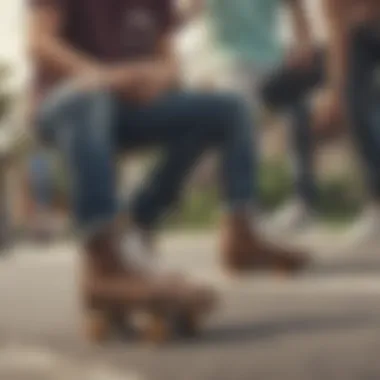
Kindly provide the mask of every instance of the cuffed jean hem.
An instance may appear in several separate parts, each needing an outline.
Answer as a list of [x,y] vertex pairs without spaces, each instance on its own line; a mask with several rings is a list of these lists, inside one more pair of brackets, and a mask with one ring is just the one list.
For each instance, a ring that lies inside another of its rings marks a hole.
[[85,224],[75,223],[75,233],[78,238],[82,241],[88,241],[101,232],[108,228],[116,219],[118,214],[113,213],[108,215],[105,215]]
[[144,208],[138,206],[138,205],[133,204],[128,207],[126,211],[136,225],[140,228],[147,231],[150,230],[154,230],[162,219],[166,217],[166,213],[162,212],[156,212],[153,214],[150,210],[149,212]]

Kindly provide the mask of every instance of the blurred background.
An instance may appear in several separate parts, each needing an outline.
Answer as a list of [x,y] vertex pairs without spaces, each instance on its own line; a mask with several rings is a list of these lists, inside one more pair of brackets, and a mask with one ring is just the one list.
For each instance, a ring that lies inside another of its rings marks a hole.
[[[24,11],[20,0],[2,6],[4,21],[1,25],[1,51],[3,96],[13,98],[2,110],[1,146],[4,151],[18,149],[17,153],[12,160],[17,170],[9,169],[9,183],[23,181],[22,189],[16,185],[17,190],[8,190],[13,200],[10,212],[10,222],[13,230],[19,233],[26,232],[30,226],[28,219],[33,218],[33,197],[27,187],[33,182],[28,176],[30,167],[44,159],[33,156],[34,160],[28,164],[24,158],[33,150],[31,140],[23,143],[23,147],[13,148],[13,144],[20,144],[19,133],[26,139],[33,129],[26,123],[27,103],[28,64],[24,54],[23,35],[23,15]],[[362,185],[359,165],[347,138],[341,137],[318,146],[315,152],[316,174],[320,188],[321,216],[324,222],[344,225],[353,221],[354,216],[359,212],[365,200],[365,190]],[[217,89],[224,88],[229,76],[228,62],[218,48],[212,36],[207,18],[201,16],[185,26],[178,34],[176,41],[177,48],[182,64],[184,81],[187,87],[201,89],[212,88]],[[292,148],[287,135],[286,118],[267,111],[262,116],[265,120],[262,136],[263,141],[261,145],[263,152],[261,181],[263,207],[268,211],[274,211],[292,196],[293,171],[291,153]],[[214,179],[210,179],[209,173],[212,169],[212,163],[205,164],[196,173],[189,190],[191,194],[187,198],[174,225],[192,228],[211,226],[216,222],[217,203]],[[59,156],[52,160],[54,153],[44,158],[54,161],[52,184],[54,188],[54,203],[60,214],[66,207],[67,182],[63,166],[59,161]],[[143,178],[149,161],[155,161],[145,153],[145,157],[129,160],[125,163],[126,169],[125,191],[132,191],[133,185]],[[311,25],[317,42],[324,41],[323,19],[318,1],[308,1]],[[292,39],[286,13],[279,15],[279,38],[286,44],[290,44]],[[25,178],[15,180],[17,175]],[[18,165],[24,166],[22,172]]]
[[[300,215],[294,187],[295,167],[287,117],[270,109],[263,109],[259,116],[261,159],[260,169],[261,209],[260,228],[278,241],[288,241],[311,250],[315,263],[309,271],[297,278],[281,279],[275,276],[261,275],[235,280],[226,279],[219,273],[216,240],[220,211],[214,155],[207,156],[190,179],[181,207],[165,222],[160,240],[161,258],[164,265],[210,281],[220,290],[223,300],[222,310],[207,326],[204,336],[198,340],[151,349],[141,342],[116,343],[106,347],[91,347],[81,340],[76,284],[77,262],[69,209],[67,174],[59,154],[54,151],[36,152],[32,126],[28,124],[28,84],[30,73],[24,52],[25,10],[21,0],[13,0],[0,3],[0,379],[111,379],[193,380],[212,379],[247,379],[321,380],[331,379],[380,380],[379,354],[380,348],[380,239],[377,220],[369,216],[370,203],[363,175],[364,170],[351,141],[352,137],[345,132],[334,138],[317,139],[313,149],[314,171],[319,193],[315,213],[306,219]],[[229,62],[214,42],[207,16],[200,15],[180,30],[176,39],[176,46],[183,69],[185,86],[206,91],[222,89],[228,84],[230,72]],[[127,196],[144,179],[144,175],[157,158],[157,151],[132,154],[120,163],[120,192]],[[308,0],[308,13],[316,42],[323,44],[326,35],[319,0]],[[48,172],[50,203],[41,206],[35,196],[36,177]],[[292,38],[287,13],[279,12],[279,37],[284,45],[291,44]]]

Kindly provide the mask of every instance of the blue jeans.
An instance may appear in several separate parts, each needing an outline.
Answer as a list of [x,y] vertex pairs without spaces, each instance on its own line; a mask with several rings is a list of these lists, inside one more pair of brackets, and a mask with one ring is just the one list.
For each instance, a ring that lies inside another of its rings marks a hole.
[[[379,85],[375,79],[376,70],[380,63],[380,38],[376,32],[367,27],[354,29],[350,37],[350,49],[346,95],[346,102],[350,122],[353,141],[363,161],[365,171],[367,175],[367,184],[374,199],[380,200],[380,119],[379,104],[380,96]],[[262,94],[265,100],[269,105],[277,107],[285,107],[296,116],[296,120],[293,140],[296,144],[300,163],[305,168],[299,172],[300,176],[297,182],[299,191],[305,197],[314,194],[312,178],[310,168],[311,136],[309,122],[306,112],[300,106],[310,91],[324,82],[325,78],[325,55],[317,52],[314,64],[306,70],[283,69],[273,75],[263,88]]]
[[160,218],[174,206],[179,199],[184,181],[202,154],[206,149],[214,146],[220,149],[223,161],[222,170],[223,185],[222,192],[229,207],[246,207],[252,203],[256,186],[254,178],[256,172],[253,151],[251,118],[243,103],[233,95],[223,94],[172,93],[166,95],[149,105],[141,106],[124,101],[109,93],[74,93],[63,95],[58,92],[50,95],[49,99],[40,107],[39,124],[42,137],[57,144],[65,156],[71,174],[74,216],[77,222],[85,229],[112,219],[120,210],[117,198],[115,166],[118,154],[129,149],[150,146],[161,146],[165,154],[134,199],[130,210],[136,222],[147,228],[153,227]]
[[264,103],[271,108],[287,113],[290,117],[289,139],[293,152],[295,172],[295,189],[298,196],[310,209],[315,208],[318,197],[318,187],[316,182],[314,166],[314,150],[309,103],[307,98],[310,92],[316,87],[321,84],[324,78],[324,54],[317,50],[312,64],[308,67],[304,69],[294,68],[285,66],[278,69],[269,76],[267,81],[264,82],[261,92]]
[[304,204],[310,209],[315,209],[318,198],[318,187],[316,181],[314,162],[314,152],[313,139],[310,122],[310,111],[308,103],[305,101],[291,103],[289,110],[291,121],[289,137],[290,137],[290,142],[294,152],[294,161],[293,165],[295,170],[295,187],[298,197],[303,200]]
[[357,148],[364,162],[369,186],[373,198],[380,201],[380,125],[379,102],[380,98],[379,83],[376,83],[375,73],[380,63],[380,37],[367,28],[361,28],[353,32],[351,40],[351,53],[349,61],[350,74],[348,84],[347,99],[349,114],[352,121],[352,131]]
[[53,201],[54,186],[53,181],[54,181],[53,174],[51,168],[51,163],[49,157],[43,149],[41,149],[30,156],[29,161],[29,171],[30,183],[33,200],[35,201],[37,208],[42,209],[51,208]]

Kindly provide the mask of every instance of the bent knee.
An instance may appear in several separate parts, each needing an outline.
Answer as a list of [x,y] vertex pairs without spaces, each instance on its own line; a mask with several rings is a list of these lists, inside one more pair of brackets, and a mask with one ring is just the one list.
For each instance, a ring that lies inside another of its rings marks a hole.
[[242,114],[246,114],[248,112],[246,103],[242,97],[236,94],[232,93],[222,93],[214,95],[213,101],[215,109],[219,115],[229,118],[230,117],[235,117]]
[[107,106],[110,100],[110,95],[106,92],[97,91],[93,92],[88,92],[80,91],[76,89],[68,87],[61,87],[51,93],[43,103],[41,109],[41,114],[54,119],[55,118],[59,117],[64,119],[78,112],[85,112],[95,108]]
[[220,126],[228,126],[234,120],[241,117],[245,117],[249,114],[247,106],[244,100],[238,95],[231,93],[219,93],[215,94],[210,94],[198,100],[200,100],[198,108],[198,115],[207,118],[211,122]]
[[52,139],[58,129],[67,127],[69,125],[75,125],[75,128],[80,129],[88,124],[83,122],[87,116],[94,115],[94,119],[98,116],[104,115],[110,112],[111,103],[110,96],[107,92],[85,92],[79,91],[66,87],[61,87],[51,93],[42,104],[37,115],[37,127],[41,134],[42,138],[47,137]]
[[247,135],[252,125],[252,117],[248,106],[243,98],[236,94],[230,93],[223,93],[221,94],[215,95],[214,101],[215,116],[217,121],[216,126],[223,135],[229,136],[232,134],[243,133]]

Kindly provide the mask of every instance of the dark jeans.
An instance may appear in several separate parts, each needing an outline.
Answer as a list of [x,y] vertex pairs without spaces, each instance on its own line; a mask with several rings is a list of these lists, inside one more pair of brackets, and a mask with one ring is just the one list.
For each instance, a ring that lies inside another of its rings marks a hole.
[[131,212],[135,220],[143,226],[152,227],[160,217],[170,210],[179,199],[184,181],[205,149],[215,146],[219,147],[223,158],[222,172],[223,184],[222,190],[229,207],[246,207],[253,201],[255,189],[254,176],[256,172],[255,166],[251,118],[243,103],[237,97],[227,94],[204,94],[176,93],[167,95],[148,106],[140,106],[123,101],[108,93],[64,93],[57,91],[41,106],[39,124],[42,138],[55,142],[63,153],[67,161],[71,177],[75,219],[85,230],[112,219],[120,210],[116,194],[115,166],[118,153],[132,148],[156,145],[163,148],[164,154],[151,175],[132,202]]
[[349,114],[352,122],[352,131],[357,148],[361,155],[364,162],[370,190],[373,198],[380,201],[380,141],[379,86],[376,82],[376,70],[380,62],[380,36],[366,28],[362,28],[355,31],[352,36],[352,46],[350,58],[350,74],[348,84],[347,98]]
[[270,75],[267,81],[264,82],[261,92],[262,99],[267,106],[272,109],[289,114],[291,121],[289,131],[290,142],[292,149],[294,159],[295,175],[295,186],[297,194],[309,208],[314,208],[318,197],[318,193],[313,162],[313,139],[311,127],[310,112],[308,101],[308,96],[311,91],[323,81],[324,69],[323,64],[324,58],[322,53],[318,52],[315,56],[313,63],[309,68],[303,70],[286,67],[281,67]]
[[51,168],[51,164],[49,156],[43,149],[35,152],[31,156],[29,160],[29,170],[30,186],[33,198],[35,202],[38,209],[52,209],[53,205],[54,197],[54,176]]
[[[346,98],[352,132],[353,140],[362,158],[367,175],[367,180],[372,196],[376,199],[380,198],[380,116],[378,103],[380,99],[379,87],[375,79],[376,70],[380,60],[380,37],[368,28],[364,27],[352,31],[351,40]],[[294,70],[282,69],[273,76],[263,89],[263,96],[266,102],[270,105],[294,110],[294,104],[299,105],[313,88],[322,84],[324,80],[324,54],[318,53],[315,62],[309,70]],[[298,127],[294,129],[293,140],[298,152],[299,159],[304,166],[303,174],[298,181],[298,191],[305,197],[309,197],[314,193],[313,186],[303,186],[310,180],[311,164],[312,142],[307,112],[302,117],[296,115]]]

